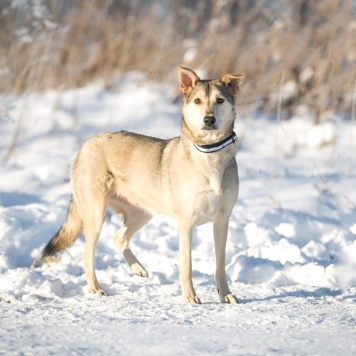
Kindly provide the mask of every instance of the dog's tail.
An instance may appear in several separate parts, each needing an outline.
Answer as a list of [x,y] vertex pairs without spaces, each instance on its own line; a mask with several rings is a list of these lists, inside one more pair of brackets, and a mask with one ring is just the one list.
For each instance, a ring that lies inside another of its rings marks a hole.
[[33,261],[32,266],[34,267],[40,264],[42,260],[49,256],[52,256],[70,246],[76,240],[83,229],[83,223],[82,219],[79,214],[77,205],[74,200],[72,195],[71,198],[67,213],[67,217],[66,221],[59,230],[52,238],[45,247],[42,252],[41,256]]

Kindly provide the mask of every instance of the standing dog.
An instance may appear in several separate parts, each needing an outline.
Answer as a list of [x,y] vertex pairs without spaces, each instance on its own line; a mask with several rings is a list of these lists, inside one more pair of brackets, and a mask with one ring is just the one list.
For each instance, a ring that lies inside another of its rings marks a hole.
[[235,117],[235,97],[242,84],[244,76],[227,74],[219,80],[202,80],[190,69],[178,67],[178,76],[181,90],[183,94],[182,131],[180,136],[169,140],[163,140],[123,131],[96,135],[85,142],[72,167],[71,178],[72,195],[65,223],[45,247],[40,257],[33,262],[35,266],[45,258],[63,250],[73,243],[84,229],[85,236],[84,267],[89,292],[107,295],[101,288],[95,275],[94,260],[95,249],[106,214],[108,205],[123,216],[123,224],[114,237],[115,244],[121,250],[133,273],[143,277],[148,277],[148,273],[132,252],[129,245],[132,235],[147,223],[154,214],[164,214],[176,219],[179,224],[179,265],[181,286],[184,300],[190,303],[200,303],[193,286],[192,277],[191,244],[193,227],[213,221],[216,262],[216,284],[221,302],[238,303],[237,299],[231,292],[227,283],[225,271],[225,254],[229,217],[237,199],[239,183],[235,156],[237,152],[236,136],[233,130]]

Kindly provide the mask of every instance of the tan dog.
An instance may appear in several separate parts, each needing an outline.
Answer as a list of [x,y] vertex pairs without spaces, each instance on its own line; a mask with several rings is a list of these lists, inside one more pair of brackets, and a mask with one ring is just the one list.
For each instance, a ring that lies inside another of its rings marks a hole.
[[123,214],[123,224],[114,237],[115,244],[120,249],[134,273],[146,278],[149,274],[133,254],[129,246],[132,235],[147,223],[154,214],[164,214],[176,219],[179,224],[179,265],[182,294],[187,303],[200,303],[200,299],[196,296],[192,281],[191,243],[193,227],[213,221],[216,262],[216,284],[221,302],[238,303],[237,298],[232,295],[227,283],[225,271],[225,254],[229,217],[237,199],[239,182],[235,156],[237,152],[236,136],[233,131],[235,116],[235,97],[242,84],[244,76],[227,74],[219,80],[202,80],[190,69],[178,67],[179,86],[183,94],[182,125],[181,136],[168,140],[163,140],[123,131],[96,135],[85,142],[73,165],[71,175],[72,195],[65,223],[45,247],[40,257],[33,262],[35,266],[45,258],[63,250],[74,242],[83,230],[85,234],[84,266],[89,293],[107,294],[101,289],[95,274],[94,261],[95,249],[106,214],[108,204],[115,212]]

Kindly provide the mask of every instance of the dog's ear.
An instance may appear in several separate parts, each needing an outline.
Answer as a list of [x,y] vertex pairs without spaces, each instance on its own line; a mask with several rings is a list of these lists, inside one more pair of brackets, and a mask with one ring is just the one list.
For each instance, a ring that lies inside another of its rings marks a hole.
[[193,71],[187,68],[181,67],[180,66],[177,68],[178,72],[178,80],[180,85],[180,89],[184,95],[188,95],[195,86],[197,81],[201,80],[200,79],[197,74]]
[[234,98],[241,89],[245,75],[243,74],[239,74],[235,75],[231,74],[225,74],[220,80],[228,91],[230,95],[232,95]]

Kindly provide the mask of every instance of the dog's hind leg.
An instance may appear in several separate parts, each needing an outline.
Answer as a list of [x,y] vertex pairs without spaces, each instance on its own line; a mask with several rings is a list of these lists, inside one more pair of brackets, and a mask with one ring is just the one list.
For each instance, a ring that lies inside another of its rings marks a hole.
[[225,266],[225,259],[226,247],[228,228],[228,217],[221,217],[213,224],[214,236],[215,249],[216,261],[216,273],[215,275],[217,287],[221,303],[222,302],[233,304],[237,304],[238,302],[237,298],[232,294],[228,286],[226,277]]
[[99,189],[95,189],[92,185],[91,189],[87,189],[86,191],[82,191],[81,198],[82,205],[81,206],[82,210],[85,240],[85,248],[83,258],[86,279],[87,281],[89,293],[96,293],[104,295],[108,295],[100,286],[95,273],[95,250],[100,234],[102,226],[106,216],[107,203],[106,194]]
[[133,273],[139,276],[143,277],[148,278],[148,272],[137,259],[133,253],[129,245],[131,239],[134,233],[144,226],[152,217],[151,215],[144,211],[130,205],[126,204],[122,204],[118,205],[114,204],[111,204],[115,211],[123,213],[123,223],[121,227],[114,237],[114,243],[120,250],[127,261]]

